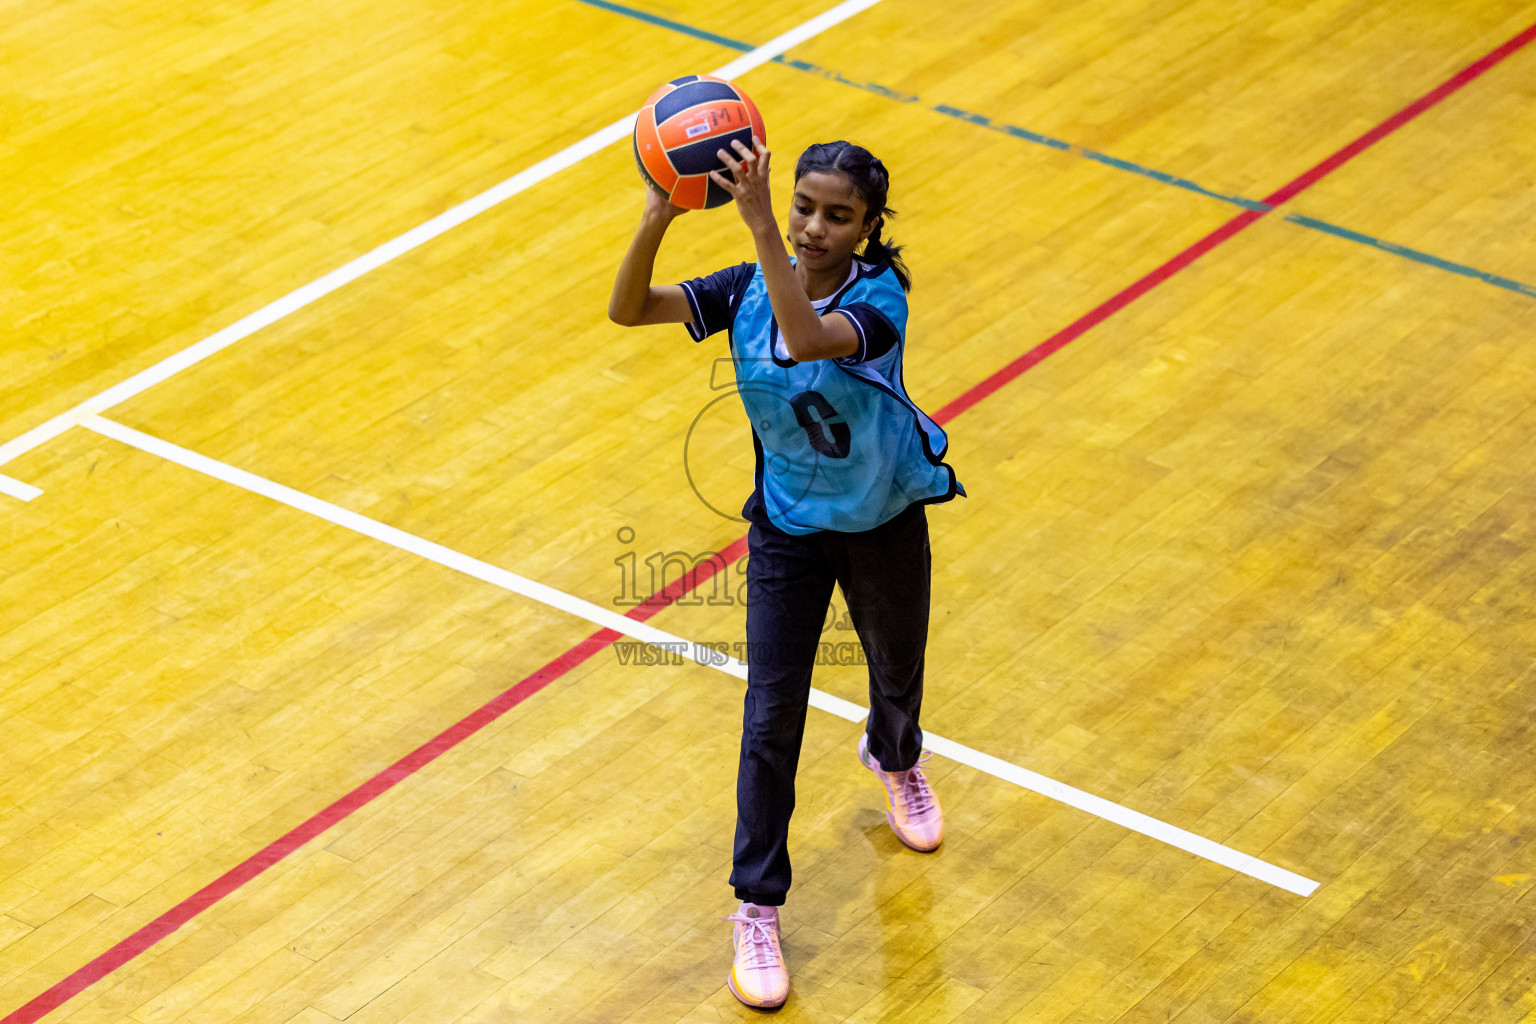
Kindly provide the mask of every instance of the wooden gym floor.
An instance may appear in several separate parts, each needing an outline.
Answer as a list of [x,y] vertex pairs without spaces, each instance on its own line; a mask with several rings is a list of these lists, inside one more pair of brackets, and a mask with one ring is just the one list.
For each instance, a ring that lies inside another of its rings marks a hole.
[[[915,280],[906,383],[947,425],[967,499],[931,509],[936,590],[925,715],[949,837],[933,857],[899,848],[854,752],[864,677],[858,664],[820,666],[802,762],[785,945],[793,982],[785,1022],[1497,1022],[1536,1019],[1536,516],[1536,178],[1536,8],[1518,0],[884,1],[817,23],[829,0],[748,5],[535,0],[480,3],[17,0],[0,26],[0,173],[6,209],[0,275],[0,1014],[15,1022],[695,1022],[754,1019],[725,989],[740,666],[643,655],[637,640],[731,645],[743,637],[738,521],[752,456],[744,425],[715,366],[724,340],[694,346],[679,326],[624,330],[605,321],[606,294],[643,199],[619,121],[664,79],[717,68],[809,22],[739,79],[766,114],[782,205],[794,156],[809,142],[850,136],[885,158]],[[739,217],[728,209],[684,217],[661,254],[659,280],[687,278],[749,256]],[[378,248],[512,177],[501,202],[413,247]],[[632,606],[716,550],[728,569],[666,607]]]

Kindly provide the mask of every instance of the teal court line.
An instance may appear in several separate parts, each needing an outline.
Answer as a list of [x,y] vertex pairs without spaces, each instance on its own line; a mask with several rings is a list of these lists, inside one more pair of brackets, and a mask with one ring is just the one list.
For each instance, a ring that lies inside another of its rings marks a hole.
[[[1260,201],[1209,189],[1191,180],[1113,156],[946,104],[924,105],[924,109],[1021,140],[1063,152],[1072,153],[1100,164],[1249,210],[1267,213],[1272,207]],[[1285,221],[1431,267],[1536,299],[1536,287],[1320,220],[1288,212]],[[609,0],[576,0],[577,2],[744,53],[754,48],[751,44]],[[836,70],[782,55],[774,58],[774,62],[901,103],[924,104],[920,97],[873,82],[848,79]]]
[[1472,267],[1356,232],[1334,224],[1296,214],[1290,212],[1284,219],[1298,225],[1362,244],[1442,270],[1475,279],[1491,285],[1536,298],[1536,287],[1476,269]]

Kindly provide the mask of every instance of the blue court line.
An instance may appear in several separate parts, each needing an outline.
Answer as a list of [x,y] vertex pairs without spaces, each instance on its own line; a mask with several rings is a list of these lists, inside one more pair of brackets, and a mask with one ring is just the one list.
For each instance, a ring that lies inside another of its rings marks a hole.
[[1140,175],[1153,180],[1248,209],[1267,213],[1271,208],[1267,204],[1239,196],[1220,193],[1206,188],[1191,180],[1163,172],[1007,123],[997,122],[986,116],[940,103],[927,108],[935,112],[1021,139],[1065,152],[1070,152],[1117,169]]
[[[1214,191],[1190,180],[1011,124],[996,121],[986,116],[941,103],[924,107],[930,111],[1058,151],[1072,153],[1107,166],[1252,211],[1267,212],[1273,208],[1260,201]],[[1296,214],[1286,214],[1286,221],[1429,266],[1531,297],[1536,299],[1536,287],[1315,219]],[[584,4],[744,53],[756,48],[746,43],[610,0],[576,0]],[[773,62],[899,102],[921,103],[920,97],[873,82],[848,79],[835,70],[780,55]]]
[[[755,48],[748,44],[657,15],[606,0],[577,0],[587,5],[664,28],[732,49],[745,52]],[[780,56],[774,60],[782,60]]]
[[1472,267],[1356,232],[1330,223],[1297,214],[1286,214],[1285,220],[1309,228],[1372,247],[1442,270],[1471,278],[1528,296],[1536,298],[1536,287],[1478,270]]

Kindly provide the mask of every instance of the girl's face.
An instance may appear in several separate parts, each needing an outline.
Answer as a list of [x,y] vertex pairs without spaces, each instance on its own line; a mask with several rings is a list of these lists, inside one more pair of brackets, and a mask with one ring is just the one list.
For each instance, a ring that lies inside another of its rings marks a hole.
[[798,260],[811,270],[834,270],[851,257],[856,247],[873,229],[873,220],[866,221],[867,207],[843,173],[812,171],[797,180],[788,220],[788,236]]

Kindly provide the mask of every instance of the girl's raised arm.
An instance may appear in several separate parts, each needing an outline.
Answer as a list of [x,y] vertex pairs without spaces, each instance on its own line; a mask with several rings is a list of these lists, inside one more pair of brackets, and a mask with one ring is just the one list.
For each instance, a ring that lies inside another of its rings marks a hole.
[[609,305],[609,317],[615,323],[626,326],[687,322],[692,319],[692,312],[685,293],[679,285],[652,286],[651,282],[655,257],[665,233],[672,220],[686,211],[674,206],[653,189],[647,188],[647,202],[640,226],[618,271]]
[[733,176],[727,179],[718,171],[710,171],[710,177],[734,198],[741,216],[753,234],[759,263],[779,331],[789,356],[799,362],[844,357],[858,352],[860,341],[857,330],[845,316],[822,317],[814,308],[789,259],[772,208],[769,180],[770,153],[761,139],[754,134],[750,151],[741,141],[733,141],[736,157],[723,148],[716,151]]

